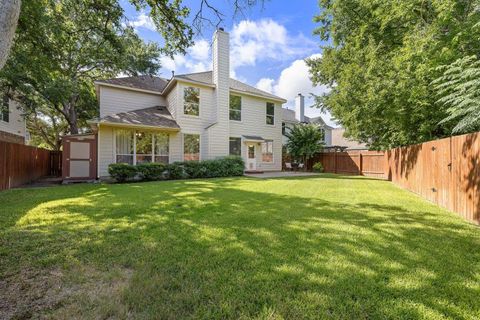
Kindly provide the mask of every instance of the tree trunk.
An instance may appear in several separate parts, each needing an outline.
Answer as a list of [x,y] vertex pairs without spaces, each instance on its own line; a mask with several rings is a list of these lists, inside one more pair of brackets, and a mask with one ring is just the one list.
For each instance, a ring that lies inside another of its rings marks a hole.
[[2,69],[6,62],[12,45],[17,25],[20,12],[21,4],[21,0],[0,0],[0,69]]

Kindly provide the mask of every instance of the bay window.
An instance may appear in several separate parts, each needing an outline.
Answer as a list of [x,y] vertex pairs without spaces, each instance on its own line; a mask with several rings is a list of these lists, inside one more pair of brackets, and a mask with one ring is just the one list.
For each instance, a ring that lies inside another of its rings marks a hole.
[[269,140],[271,141],[266,140],[268,141],[264,141],[261,145],[262,153],[262,162],[273,162],[273,141]]
[[141,163],[158,162],[168,163],[169,153],[169,135],[165,133],[156,133],[149,131],[123,129],[115,131],[115,154],[116,163],[141,164]]
[[121,163],[134,164],[134,131],[128,130],[116,130],[116,163]]

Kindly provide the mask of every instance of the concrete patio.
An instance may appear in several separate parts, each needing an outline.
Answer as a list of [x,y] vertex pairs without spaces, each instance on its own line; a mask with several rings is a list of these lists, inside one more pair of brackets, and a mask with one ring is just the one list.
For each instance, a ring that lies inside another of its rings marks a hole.
[[320,175],[317,173],[308,172],[292,171],[273,171],[273,172],[254,173],[254,174],[248,173],[250,174],[245,174],[245,176],[249,177],[265,179],[268,178],[272,178],[293,177],[313,176]]

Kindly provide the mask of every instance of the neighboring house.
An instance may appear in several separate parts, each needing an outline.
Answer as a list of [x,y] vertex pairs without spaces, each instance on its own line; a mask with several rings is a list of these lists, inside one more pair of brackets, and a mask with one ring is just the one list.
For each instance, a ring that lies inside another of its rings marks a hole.
[[305,115],[305,107],[304,96],[299,93],[295,99],[295,110],[283,108],[282,124],[283,144],[286,144],[287,140],[285,133],[292,128],[295,124],[302,123],[310,123],[317,124],[324,135],[324,141],[326,150],[333,150],[338,149],[345,150],[357,150],[368,149],[367,145],[350,139],[344,136],[345,130],[344,128],[334,128],[326,124],[321,116],[311,118],[306,116]]
[[364,150],[369,148],[366,144],[355,141],[345,137],[344,135],[345,131],[345,129],[340,127],[341,128],[336,128],[332,130],[332,146],[336,146],[344,148],[347,150]]
[[27,133],[26,128],[26,123],[20,107],[18,103],[8,98],[8,96],[4,95],[1,100],[0,115],[0,141],[12,142],[13,143],[25,144],[25,138]]
[[302,123],[310,123],[317,124],[319,128],[323,133],[324,138],[324,142],[326,146],[330,146],[332,143],[332,133],[333,127],[327,125],[324,120],[320,116],[312,118],[305,116],[305,102],[304,97],[300,92],[295,99],[295,110],[292,110],[284,108],[282,110],[283,114],[282,119],[282,143],[286,145],[287,139],[285,133],[292,128],[295,124]]
[[98,177],[108,177],[108,165],[117,162],[136,164],[147,162],[157,162],[170,163],[178,161],[213,159],[230,155],[242,156],[246,163],[246,169],[252,171],[282,170],[282,133],[281,129],[282,105],[286,100],[230,78],[229,35],[220,28],[214,34],[212,47],[213,59],[213,71],[180,75],[175,75],[169,80],[157,77],[145,76],[112,79],[95,82],[100,108],[100,117],[89,122],[98,134],[97,153],[98,163],[97,167]]

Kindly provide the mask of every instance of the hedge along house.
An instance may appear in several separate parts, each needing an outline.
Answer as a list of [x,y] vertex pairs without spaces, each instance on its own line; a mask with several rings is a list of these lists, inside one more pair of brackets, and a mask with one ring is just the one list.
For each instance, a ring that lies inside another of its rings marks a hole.
[[212,47],[213,59],[213,71],[172,76],[169,80],[158,77],[144,76],[109,79],[95,82],[100,108],[100,117],[89,122],[97,134],[97,167],[98,177],[108,177],[108,165],[112,163],[123,163],[136,164],[150,162],[198,161],[232,155],[244,157],[247,171],[268,171],[281,170],[282,152],[282,105],[286,100],[230,78],[229,47],[229,34],[219,28],[214,34]]

